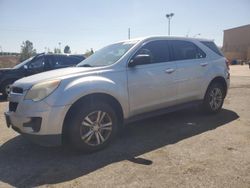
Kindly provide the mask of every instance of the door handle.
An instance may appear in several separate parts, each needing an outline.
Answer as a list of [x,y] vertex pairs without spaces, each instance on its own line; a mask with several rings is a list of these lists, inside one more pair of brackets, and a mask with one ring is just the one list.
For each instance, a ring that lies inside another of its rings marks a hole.
[[200,63],[201,66],[204,67],[208,65],[208,63]]
[[169,68],[165,70],[165,73],[171,74],[172,73],[176,70],[172,68]]

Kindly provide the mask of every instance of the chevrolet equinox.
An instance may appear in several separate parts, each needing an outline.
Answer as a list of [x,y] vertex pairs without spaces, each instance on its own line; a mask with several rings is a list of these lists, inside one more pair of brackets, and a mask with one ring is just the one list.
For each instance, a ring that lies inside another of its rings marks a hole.
[[20,79],[13,84],[8,98],[9,102],[9,109],[5,114],[7,125],[34,142],[46,146],[60,145],[66,141],[76,149],[89,152],[101,149],[108,145],[115,137],[125,123],[151,116],[198,104],[208,113],[216,113],[220,111],[229,86],[229,71],[228,62],[216,46],[212,40],[174,37],[163,37],[159,36],[136,39],[114,43],[101,49],[75,67],[49,71]]

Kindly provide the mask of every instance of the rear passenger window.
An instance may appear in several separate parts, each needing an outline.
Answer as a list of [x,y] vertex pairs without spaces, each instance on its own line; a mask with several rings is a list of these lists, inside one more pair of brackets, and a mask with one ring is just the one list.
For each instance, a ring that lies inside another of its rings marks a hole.
[[149,42],[142,46],[140,50],[138,51],[136,55],[141,54],[146,54],[151,56],[151,62],[149,63],[158,63],[170,61],[169,50],[168,46],[167,41],[162,41],[158,40],[160,41],[155,41]]
[[57,68],[63,67],[72,66],[77,64],[76,61],[75,57],[74,59],[70,57],[66,56],[58,56],[55,58],[55,62],[54,67]]
[[206,54],[199,48],[194,44],[192,42],[184,41],[179,41],[175,40],[177,41],[171,41],[171,45],[173,50],[173,59],[176,60],[181,60],[196,59],[205,58],[206,56]]

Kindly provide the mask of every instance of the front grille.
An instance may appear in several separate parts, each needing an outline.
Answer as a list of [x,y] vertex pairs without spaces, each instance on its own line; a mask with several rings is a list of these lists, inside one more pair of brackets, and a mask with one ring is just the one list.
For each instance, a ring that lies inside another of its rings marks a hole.
[[9,111],[13,112],[17,112],[16,111],[18,104],[17,102],[9,102]]
[[23,89],[19,87],[12,87],[12,91],[13,93],[17,93],[22,94],[23,93]]

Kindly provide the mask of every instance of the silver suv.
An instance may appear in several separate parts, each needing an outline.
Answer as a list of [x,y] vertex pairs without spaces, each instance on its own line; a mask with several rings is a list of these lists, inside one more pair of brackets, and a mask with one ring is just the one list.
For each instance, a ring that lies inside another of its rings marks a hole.
[[13,84],[9,98],[9,108],[5,115],[8,126],[37,143],[48,146],[59,145],[64,141],[69,143],[78,150],[93,151],[101,149],[111,142],[125,123],[158,114],[164,113],[185,107],[200,104],[206,112],[215,113],[220,111],[229,86],[229,69],[226,59],[211,40],[170,37],[147,37],[147,38],[124,41],[112,44],[101,49],[75,67],[51,71],[20,79]]

